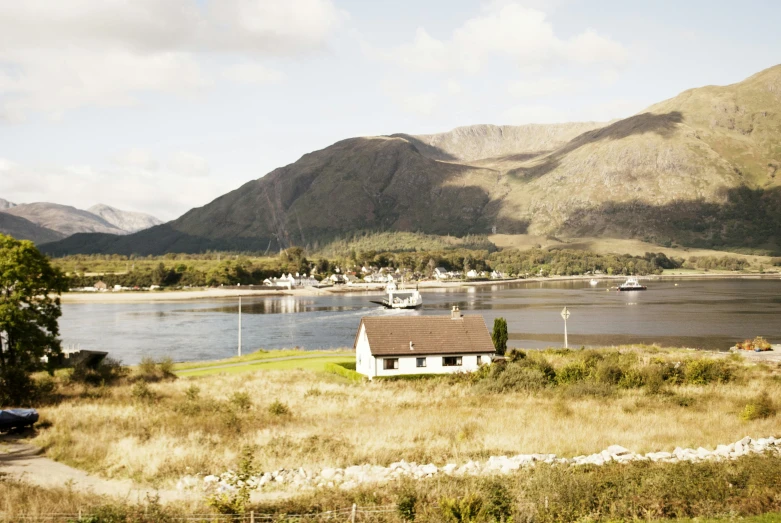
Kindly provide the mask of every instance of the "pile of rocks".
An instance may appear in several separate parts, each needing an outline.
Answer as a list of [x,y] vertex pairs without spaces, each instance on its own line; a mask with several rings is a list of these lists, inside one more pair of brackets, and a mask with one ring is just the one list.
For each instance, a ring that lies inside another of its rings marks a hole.
[[[367,464],[342,468],[327,468],[314,472],[303,469],[283,469],[265,473],[249,479],[245,484],[251,489],[271,489],[275,487],[302,489],[321,487],[337,487],[348,489],[367,483],[381,483],[402,477],[417,479],[428,478],[441,474],[454,476],[504,474],[541,463],[575,466],[588,465],[603,465],[610,462],[627,463],[633,461],[669,462],[719,460],[734,459],[748,454],[770,452],[781,455],[781,438],[772,437],[756,439],[746,437],[739,441],[728,445],[720,445],[711,451],[701,447],[697,449],[677,448],[672,452],[653,452],[646,454],[636,454],[619,445],[612,445],[599,453],[568,458],[560,458],[553,454],[521,454],[513,456],[492,456],[486,462],[470,461],[462,465],[449,464],[439,467],[433,464],[416,464],[402,460],[385,467]],[[199,489],[211,493],[227,492],[240,488],[243,484],[234,472],[230,471],[217,476],[211,475],[204,477],[188,476],[181,479],[176,486],[181,490]]]

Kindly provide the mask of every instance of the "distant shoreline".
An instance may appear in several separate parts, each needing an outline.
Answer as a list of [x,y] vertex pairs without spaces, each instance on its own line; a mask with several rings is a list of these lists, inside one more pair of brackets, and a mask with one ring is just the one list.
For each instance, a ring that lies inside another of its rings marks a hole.
[[[310,287],[288,290],[243,289],[239,287],[168,291],[124,291],[120,292],[64,293],[61,297],[62,303],[134,303],[200,300],[266,296],[294,296],[305,297],[373,292],[382,293],[386,284],[369,284],[363,283],[354,285],[341,285],[323,288]],[[613,275],[585,276],[569,276],[537,277],[521,279],[478,281],[455,281],[451,282],[425,281],[415,284],[420,290],[449,289],[537,282],[588,281],[593,278],[601,282],[623,281],[626,277]],[[780,274],[725,273],[674,273],[641,277],[642,280],[707,279],[781,279]]]

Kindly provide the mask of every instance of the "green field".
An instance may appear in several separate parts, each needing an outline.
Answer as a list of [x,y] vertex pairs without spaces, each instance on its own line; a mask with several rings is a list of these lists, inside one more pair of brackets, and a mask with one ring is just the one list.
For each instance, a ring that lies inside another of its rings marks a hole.
[[206,362],[189,362],[175,364],[173,369],[175,374],[180,377],[195,376],[201,376],[224,373],[231,374],[261,370],[278,370],[301,369],[323,371],[326,363],[346,363],[353,362],[355,358],[352,350],[343,350],[317,351],[289,350],[267,351],[258,351],[244,356]]

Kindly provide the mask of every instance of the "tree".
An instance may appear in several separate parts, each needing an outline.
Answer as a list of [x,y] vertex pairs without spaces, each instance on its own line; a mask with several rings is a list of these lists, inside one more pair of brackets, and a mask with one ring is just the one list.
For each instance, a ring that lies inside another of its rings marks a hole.
[[61,353],[58,324],[61,313],[59,294],[67,289],[67,280],[59,269],[52,267],[47,257],[40,253],[31,241],[22,241],[0,234],[0,404],[21,404],[30,399],[31,386],[30,373],[43,369],[42,357],[46,356],[49,361]]
[[506,318],[500,317],[495,319],[492,334],[492,338],[496,352],[499,356],[504,356],[507,348],[508,332]]

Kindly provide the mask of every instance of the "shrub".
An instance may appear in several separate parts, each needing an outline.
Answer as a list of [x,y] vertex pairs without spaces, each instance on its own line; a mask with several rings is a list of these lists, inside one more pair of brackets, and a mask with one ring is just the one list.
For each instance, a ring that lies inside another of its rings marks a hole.
[[573,398],[586,397],[597,397],[604,398],[612,396],[615,392],[614,387],[611,385],[603,383],[597,383],[586,381],[582,381],[570,385],[564,389],[564,393],[568,396]]
[[163,380],[176,379],[176,376],[173,372],[173,361],[167,357],[157,361],[149,357],[143,357],[138,366],[138,378],[150,382],[154,382]]
[[255,487],[250,479],[258,472],[254,460],[254,447],[250,446],[244,446],[241,451],[241,458],[239,464],[237,473],[228,479],[228,483],[233,489],[226,492],[219,492],[208,498],[208,504],[221,514],[234,515],[242,515],[246,512],[247,506],[250,500],[251,489]]
[[494,479],[488,481],[484,484],[485,498],[485,503],[483,511],[488,521],[500,523],[508,523],[512,521],[512,513],[513,499],[509,490],[503,481]]
[[17,407],[26,407],[30,406],[35,392],[35,383],[27,372],[21,369],[12,367],[6,369],[0,373],[0,406]]
[[639,370],[635,368],[630,368],[623,372],[622,376],[618,383],[619,387],[628,389],[631,388],[641,388],[644,384],[644,378],[643,373]]
[[570,384],[582,381],[587,378],[587,373],[586,366],[581,362],[574,363],[570,363],[559,370],[556,374],[556,384]]
[[272,415],[277,416],[284,416],[290,414],[290,410],[287,405],[277,400],[270,404],[268,408],[268,412]]
[[188,401],[196,401],[199,397],[201,390],[198,386],[194,385],[190,385],[185,391],[185,395]]
[[732,369],[724,360],[698,359],[688,360],[685,366],[685,375],[686,383],[697,385],[703,385],[711,383],[727,383],[732,377]]
[[521,365],[525,366],[525,367],[539,370],[545,377],[548,382],[553,383],[556,377],[556,372],[554,368],[547,359],[540,355],[534,354],[518,362]]
[[456,523],[471,523],[479,521],[480,513],[483,504],[483,500],[477,495],[472,494],[459,498],[442,498],[439,503],[440,511],[444,521]]
[[352,364],[353,369],[346,368],[348,364],[325,363],[325,371],[331,373],[344,377],[352,381],[360,382],[366,379],[366,377],[354,370],[354,364]]
[[516,362],[522,359],[526,358],[526,352],[520,349],[511,348],[505,355],[506,359],[510,362]]
[[397,511],[400,518],[404,521],[414,521],[416,517],[416,512],[417,496],[414,490],[410,489],[406,489],[400,493],[397,503]]
[[229,397],[229,402],[235,407],[240,410],[249,410],[252,406],[252,402],[249,394],[245,392],[235,392]]
[[532,368],[526,367],[516,364],[509,364],[504,367],[497,367],[481,382],[481,386],[485,391],[490,392],[498,393],[510,391],[520,391],[531,392],[539,390],[547,386],[549,382],[545,374],[537,368]]
[[72,370],[69,376],[68,380],[73,383],[81,383],[96,386],[113,384],[129,374],[129,369],[123,366],[119,360],[107,357],[102,360],[96,367],[92,368],[82,364],[76,365]]
[[776,413],[776,407],[767,392],[763,391],[760,395],[746,405],[740,414],[741,419],[745,421],[750,421],[769,418]]
[[593,377],[598,383],[602,383],[616,385],[623,379],[624,372],[618,364],[605,361],[601,361],[594,367]]
[[134,399],[140,401],[152,401],[156,399],[156,395],[149,387],[145,381],[139,381],[134,384],[131,390],[131,394]]

